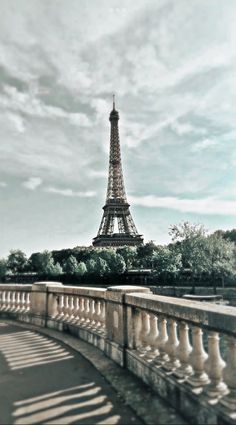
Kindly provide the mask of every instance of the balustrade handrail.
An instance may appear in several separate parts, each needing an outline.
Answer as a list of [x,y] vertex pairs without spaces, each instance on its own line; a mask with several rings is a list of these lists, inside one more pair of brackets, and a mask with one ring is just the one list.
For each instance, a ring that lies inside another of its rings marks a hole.
[[236,311],[235,307],[220,305],[215,305],[211,303],[180,299],[171,297],[148,294],[131,293],[125,295],[125,302],[128,306],[137,308],[148,312],[160,314],[173,319],[180,320],[208,329],[214,329],[218,331],[236,336]]
[[31,284],[0,284],[0,291],[16,291],[31,292],[32,286]]
[[57,294],[70,295],[79,295],[88,297],[93,298],[98,298],[105,299],[107,289],[105,288],[98,288],[92,287],[86,288],[88,287],[68,286],[54,286],[56,287],[51,286],[47,289],[49,293]]

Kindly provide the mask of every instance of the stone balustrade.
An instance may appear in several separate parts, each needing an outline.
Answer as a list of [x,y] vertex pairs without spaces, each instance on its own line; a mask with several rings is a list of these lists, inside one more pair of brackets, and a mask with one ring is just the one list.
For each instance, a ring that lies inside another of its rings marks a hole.
[[0,312],[2,318],[12,318],[70,333],[96,346],[116,362],[127,368],[142,379],[185,416],[191,422],[201,424],[206,423],[213,424],[220,423],[227,424],[236,423],[236,309],[232,307],[155,295],[151,294],[149,288],[131,287],[92,288],[65,286],[55,282],[41,282],[33,285],[0,285]]
[[32,285],[4,285],[0,284],[0,312],[11,312],[26,313],[30,311],[31,304],[30,300],[31,288]]

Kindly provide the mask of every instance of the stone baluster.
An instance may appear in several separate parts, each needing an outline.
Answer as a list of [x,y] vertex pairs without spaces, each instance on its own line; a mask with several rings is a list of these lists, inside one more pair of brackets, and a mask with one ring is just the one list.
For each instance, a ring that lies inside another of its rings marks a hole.
[[97,321],[98,328],[101,328],[102,326],[101,316],[102,314],[101,303],[102,305],[101,300],[98,300],[97,308],[97,312],[98,322]]
[[15,306],[15,291],[10,291],[9,302],[9,310],[12,311],[14,310]]
[[11,305],[11,291],[7,291],[6,300],[6,310],[8,311],[10,309]]
[[0,310],[2,310],[3,302],[3,291],[0,291]]
[[158,317],[158,321],[159,327],[158,325],[159,332],[158,336],[156,340],[156,347],[159,351],[159,355],[155,358],[154,362],[157,366],[162,365],[168,360],[168,356],[166,352],[165,351],[165,346],[168,339],[167,330],[167,321],[164,316],[160,316]]
[[74,296],[74,306],[72,316],[73,314],[74,319],[74,323],[76,323],[79,319],[79,298],[78,296]]
[[4,291],[4,309],[7,310],[8,306],[8,291]]
[[203,344],[203,334],[202,330],[198,327],[192,327],[192,342],[193,348],[191,353],[189,357],[190,363],[193,369],[193,373],[188,379],[188,383],[193,386],[196,387],[208,384],[209,382],[208,376],[204,369],[204,364],[208,356],[204,349]]
[[95,323],[95,302],[94,300],[90,298],[89,303],[90,310],[89,312],[89,316],[90,326],[93,327],[94,327]]
[[8,300],[7,310],[10,311],[12,306],[12,302],[11,299],[12,295],[12,291],[9,291],[8,293],[7,302]]
[[106,303],[103,299],[101,302],[101,312],[100,319],[101,323],[101,327],[104,331],[106,328]]
[[2,302],[3,300],[2,310],[6,310],[7,302],[7,294],[5,290],[4,290],[2,294]]
[[100,300],[95,300],[95,307],[94,305],[95,311],[94,315],[95,327],[97,328],[101,327],[101,322],[100,318],[101,314],[101,304]]
[[205,363],[205,369],[207,373],[210,380],[210,384],[206,388],[206,393],[211,397],[216,397],[221,396],[227,392],[227,387],[222,378],[222,371],[225,366],[225,363],[221,357],[219,343],[220,338],[218,332],[210,331],[208,335],[208,357]]
[[57,316],[58,318],[62,318],[64,314],[64,295],[62,294],[58,296],[58,301],[57,310],[58,314]]
[[24,312],[25,308],[26,301],[25,297],[25,293],[23,292],[21,292],[20,299],[20,312]]
[[85,303],[84,318],[85,319],[83,323],[86,325],[88,325],[90,318],[89,320],[90,308],[90,302],[89,298],[85,298],[84,301]]
[[63,319],[66,320],[68,319],[69,315],[69,299],[68,295],[64,295],[63,313]]
[[184,378],[192,374],[192,367],[189,362],[189,358],[191,351],[192,353],[192,348],[189,341],[189,327],[186,322],[182,321],[179,324],[179,345],[177,349],[177,356],[180,362],[180,367],[175,370],[174,375],[175,375],[180,378]]
[[74,297],[75,296],[72,295],[68,296],[68,314],[69,318],[68,318],[70,321],[73,320],[74,316],[73,317],[74,307]]
[[236,411],[236,338],[229,336],[227,338],[226,336],[227,346],[227,355],[226,366],[223,370],[223,379],[226,384],[228,387],[229,393],[221,399],[221,403],[231,411]]
[[149,315],[146,311],[142,310],[141,313],[141,319],[142,325],[140,334],[141,344],[138,349],[141,352],[145,354],[152,348],[147,344],[149,344],[148,339],[148,335],[150,330],[150,326]]
[[156,341],[159,333],[158,331],[158,327],[157,325],[158,319],[156,315],[152,313],[151,312],[149,316],[150,318],[150,329],[148,334],[146,338],[146,340],[150,348],[150,349],[147,354],[147,357],[151,359],[154,359],[158,354],[159,356],[159,351],[156,346]]
[[16,293],[16,311],[19,311],[20,309],[20,293],[18,290]]
[[85,320],[84,316],[85,306],[85,302],[83,297],[81,295],[79,298],[79,323],[81,323]]
[[140,310],[136,309],[134,309],[133,316],[133,326],[134,342],[133,340],[134,349],[138,350],[140,351],[142,347],[142,340],[141,336],[142,328],[142,314]]
[[3,304],[2,308],[5,310],[6,310],[7,304],[7,292],[5,289],[2,294],[2,300]]
[[26,312],[29,312],[30,311],[31,303],[30,294],[28,291],[26,294]]
[[179,343],[177,335],[177,323],[174,319],[170,319],[169,322],[168,339],[164,348],[168,356],[168,360],[166,362],[163,366],[163,368],[169,371],[170,371],[174,370],[180,366],[180,363],[177,357],[177,351]]

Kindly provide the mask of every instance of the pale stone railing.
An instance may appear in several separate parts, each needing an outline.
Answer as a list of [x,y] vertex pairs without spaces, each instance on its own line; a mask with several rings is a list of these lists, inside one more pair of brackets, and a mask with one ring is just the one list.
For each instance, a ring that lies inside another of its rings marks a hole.
[[64,286],[58,283],[41,282],[33,285],[0,285],[0,310],[2,318],[11,318],[70,333],[96,346],[116,362],[127,368],[142,379],[178,410],[194,423],[222,423],[227,424],[236,423],[236,311],[234,307],[230,307],[155,295],[151,294],[149,288],[130,287],[90,288]]
[[32,285],[4,285],[0,284],[0,310],[3,312],[11,312],[26,313],[30,311],[30,303],[31,305],[30,299],[31,289]]
[[[196,394],[203,393],[205,398],[214,404],[219,401],[232,411],[236,411],[236,311],[234,307],[228,307],[173,298],[161,296],[133,294],[124,297],[128,308],[128,364],[135,373],[135,366],[132,366],[132,359],[134,355],[141,357],[155,369],[160,369],[176,377],[178,381],[185,385],[186,389]],[[220,338],[223,338],[224,346],[220,346]],[[226,361],[221,357],[226,354]]]
[[62,287],[51,287],[49,290],[50,303],[49,310],[49,317],[60,322],[69,323],[82,327],[84,327],[98,332],[105,336],[106,334],[106,297],[105,299],[106,289],[98,288],[88,288],[90,289],[75,287],[64,286]]

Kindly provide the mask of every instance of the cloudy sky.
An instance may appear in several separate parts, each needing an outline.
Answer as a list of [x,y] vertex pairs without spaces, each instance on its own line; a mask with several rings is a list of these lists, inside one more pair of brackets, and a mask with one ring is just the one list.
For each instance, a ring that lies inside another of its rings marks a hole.
[[109,142],[109,115],[112,104],[112,93],[116,92],[116,104],[120,114],[120,134],[125,182],[132,214],[139,232],[144,235],[145,241],[153,240],[157,243],[169,242],[168,229],[170,225],[185,220],[196,223],[203,223],[209,230],[234,228],[236,211],[236,28],[236,0],[230,0],[86,0],[0,0],[0,224],[0,256],[6,256],[10,249],[20,248],[28,254],[45,249],[56,249],[90,244],[99,227],[106,192]]

